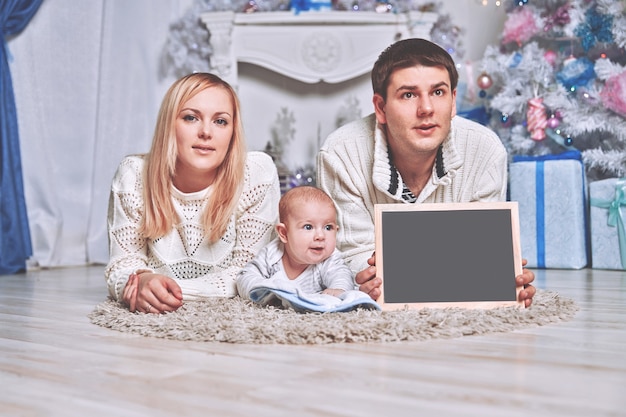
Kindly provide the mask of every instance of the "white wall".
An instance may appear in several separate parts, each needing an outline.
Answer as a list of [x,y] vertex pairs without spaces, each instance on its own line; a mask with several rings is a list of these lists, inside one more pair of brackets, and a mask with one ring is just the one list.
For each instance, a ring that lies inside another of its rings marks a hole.
[[496,44],[498,41],[498,37],[502,30],[506,16],[505,11],[503,6],[497,7],[494,0],[488,0],[486,6],[483,6],[481,0],[446,0],[442,2],[442,8],[443,12],[448,13],[455,24],[460,27],[465,29],[465,33],[466,37],[464,41],[466,53],[465,60],[475,61],[481,59],[488,44]]

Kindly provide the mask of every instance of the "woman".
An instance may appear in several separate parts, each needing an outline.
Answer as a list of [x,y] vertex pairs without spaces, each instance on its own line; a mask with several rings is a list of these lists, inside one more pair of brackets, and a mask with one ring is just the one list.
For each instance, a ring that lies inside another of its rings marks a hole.
[[158,313],[175,311],[184,301],[205,297],[232,297],[236,295],[235,274],[272,239],[280,193],[277,171],[270,157],[262,152],[246,152],[239,102],[233,87],[213,74],[195,73],[178,80],[168,90],[161,105],[150,152],[146,155],[127,156],[120,164],[112,182],[108,216],[110,259],[105,275],[110,295],[128,306],[131,311]]

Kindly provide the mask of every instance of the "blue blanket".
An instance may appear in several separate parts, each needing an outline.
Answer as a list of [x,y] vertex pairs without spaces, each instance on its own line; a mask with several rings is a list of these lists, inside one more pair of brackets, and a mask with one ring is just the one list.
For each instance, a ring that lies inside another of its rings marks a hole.
[[262,286],[251,289],[249,296],[252,301],[260,305],[274,305],[279,304],[286,308],[290,308],[298,312],[345,312],[360,309],[370,309],[381,310],[380,306],[365,293],[358,290],[346,291],[339,296],[334,296],[320,293],[310,294],[306,294],[297,288],[290,288],[286,286],[278,286],[274,287],[266,286]]

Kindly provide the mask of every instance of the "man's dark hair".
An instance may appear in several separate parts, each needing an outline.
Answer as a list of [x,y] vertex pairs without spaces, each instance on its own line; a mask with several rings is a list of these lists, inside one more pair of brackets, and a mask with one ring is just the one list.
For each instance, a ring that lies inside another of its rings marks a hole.
[[419,65],[427,67],[442,67],[446,69],[450,78],[450,86],[451,90],[456,89],[459,77],[454,61],[448,52],[444,49],[432,42],[425,39],[413,38],[398,41],[385,49],[379,56],[373,67],[371,74],[373,92],[381,96],[386,100],[387,89],[390,77],[394,71]]

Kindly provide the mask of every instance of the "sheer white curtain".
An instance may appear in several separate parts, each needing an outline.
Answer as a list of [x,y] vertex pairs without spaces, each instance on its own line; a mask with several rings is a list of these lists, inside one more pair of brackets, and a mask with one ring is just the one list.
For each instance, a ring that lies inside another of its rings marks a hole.
[[22,154],[25,194],[34,254],[28,265],[45,267],[105,263],[108,259],[108,240],[106,232],[106,215],[110,182],[117,165],[124,155],[148,151],[160,100],[173,79],[159,79],[158,72],[161,50],[168,35],[169,24],[184,14],[192,0],[46,0],[27,28],[7,44],[13,59],[10,64],[14,83]]

